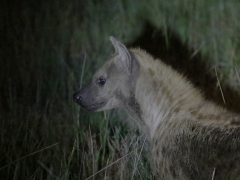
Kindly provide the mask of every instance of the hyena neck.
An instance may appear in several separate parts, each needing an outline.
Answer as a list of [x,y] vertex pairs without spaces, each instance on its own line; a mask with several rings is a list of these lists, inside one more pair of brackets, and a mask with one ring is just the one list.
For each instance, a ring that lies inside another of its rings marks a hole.
[[140,65],[140,72],[137,81],[135,90],[135,94],[134,98],[136,103],[139,104],[138,114],[140,111],[141,115],[137,115],[135,109],[135,105],[132,105],[133,109],[130,113],[133,117],[137,118],[137,122],[140,127],[144,124],[142,128],[145,131],[150,131],[144,133],[151,138],[159,124],[164,121],[168,121],[170,125],[172,120],[177,122],[178,118],[169,118],[180,113],[184,111],[187,113],[190,109],[198,107],[204,101],[202,96],[200,92],[195,89],[184,77],[170,67],[166,65],[158,60],[154,60],[151,56],[141,50],[131,49]]
[[138,101],[137,101],[135,97],[135,93],[131,93],[131,95],[126,101],[125,108],[128,113],[133,119],[138,126],[141,131],[145,134],[149,141],[151,136],[149,127],[145,122],[142,115],[143,113],[141,107],[141,106]]

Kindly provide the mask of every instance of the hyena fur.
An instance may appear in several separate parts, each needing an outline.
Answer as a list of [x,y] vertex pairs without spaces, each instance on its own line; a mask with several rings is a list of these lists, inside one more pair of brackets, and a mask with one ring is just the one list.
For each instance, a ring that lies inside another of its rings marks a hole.
[[124,108],[142,131],[150,142],[151,146],[151,165],[155,179],[161,179],[208,180],[212,179],[217,180],[240,179],[240,116],[230,112],[204,99],[201,93],[179,73],[159,60],[154,60],[154,58],[141,49],[132,49],[128,50],[124,45],[112,37],[109,37],[115,49],[115,54],[111,56],[107,62],[95,73],[90,84],[80,89],[73,95],[74,101],[87,110],[94,111],[101,111],[116,108]]

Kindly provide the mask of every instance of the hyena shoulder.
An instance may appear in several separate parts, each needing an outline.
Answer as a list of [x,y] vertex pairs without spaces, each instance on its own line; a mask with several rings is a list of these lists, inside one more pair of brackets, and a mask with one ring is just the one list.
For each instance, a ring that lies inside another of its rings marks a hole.
[[[240,173],[240,119],[239,115],[231,113],[220,107],[210,102],[206,101],[200,91],[195,88],[188,80],[176,71],[159,60],[155,59],[144,51],[139,49],[132,49],[132,51],[139,61],[141,71],[139,72],[143,74],[143,79],[138,87],[137,92],[141,92],[139,96],[143,96],[143,89],[147,89],[147,94],[144,99],[139,98],[140,106],[144,109],[148,109],[144,113],[145,122],[149,123],[150,129],[152,148],[152,166],[156,176],[160,179],[211,179],[213,176],[213,171],[216,179],[240,179]],[[150,86],[152,90],[146,88]]]

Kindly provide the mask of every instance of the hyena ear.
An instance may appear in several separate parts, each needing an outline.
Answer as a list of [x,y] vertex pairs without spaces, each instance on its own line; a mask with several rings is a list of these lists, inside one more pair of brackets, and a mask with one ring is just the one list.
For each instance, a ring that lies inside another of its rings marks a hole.
[[119,55],[117,56],[120,58],[116,58],[115,61],[116,65],[120,68],[123,68],[127,70],[127,74],[130,75],[131,75],[132,67],[132,61],[130,53],[126,47],[121,43],[114,38],[115,37],[110,36],[110,40],[112,43],[115,49],[115,53]]

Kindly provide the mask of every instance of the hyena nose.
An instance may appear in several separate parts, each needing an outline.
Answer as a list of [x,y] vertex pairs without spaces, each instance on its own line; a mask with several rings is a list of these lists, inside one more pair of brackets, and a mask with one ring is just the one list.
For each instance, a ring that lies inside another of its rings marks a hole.
[[82,101],[82,96],[78,93],[74,93],[73,98],[76,103],[81,103]]

